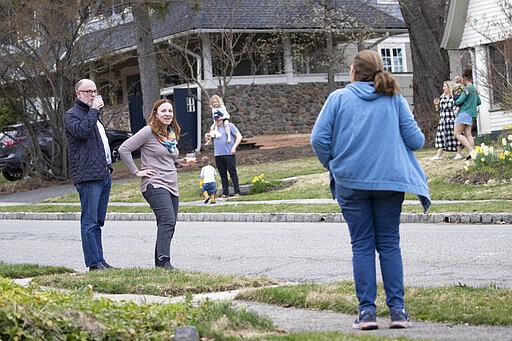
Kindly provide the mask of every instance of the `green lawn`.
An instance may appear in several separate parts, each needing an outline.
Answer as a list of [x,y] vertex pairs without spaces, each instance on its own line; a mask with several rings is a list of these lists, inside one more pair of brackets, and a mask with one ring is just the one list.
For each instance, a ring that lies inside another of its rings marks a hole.
[[[493,213],[508,212],[510,203],[504,200],[512,200],[512,182],[479,185],[457,184],[449,181],[454,175],[464,171],[465,162],[447,157],[441,161],[430,161],[431,156],[435,154],[435,150],[429,149],[416,152],[418,159],[427,173],[432,200],[491,200],[487,202],[476,202],[469,205],[462,203],[434,204],[429,212],[447,213],[452,212],[470,212]],[[275,181],[286,178],[296,177],[295,183],[289,187],[262,193],[243,196],[239,198],[231,198],[229,202],[242,201],[305,199],[331,198],[328,183],[328,174],[314,157],[237,167],[241,184],[250,184],[254,177],[263,173],[266,181]],[[180,206],[180,212],[185,213],[203,212],[278,213],[298,212],[305,213],[338,213],[339,209],[336,204],[289,204],[269,205],[255,204],[226,205]],[[151,213],[150,207],[116,206],[115,202],[128,203],[145,203],[139,188],[139,179],[133,179],[113,184],[110,200],[109,212],[125,213],[130,212],[142,212]],[[180,202],[200,201],[199,171],[180,171],[179,178]],[[79,212],[78,206],[60,205],[56,206],[31,206],[30,212]],[[46,200],[46,203],[70,203],[77,204],[79,201],[76,192]],[[419,205],[404,205],[404,212],[420,213],[421,209]],[[0,210],[6,212],[26,211],[27,207],[20,206],[4,207]],[[417,199],[413,194],[407,194],[406,199],[413,200]],[[118,163],[114,166],[119,169],[126,166],[122,163]]]

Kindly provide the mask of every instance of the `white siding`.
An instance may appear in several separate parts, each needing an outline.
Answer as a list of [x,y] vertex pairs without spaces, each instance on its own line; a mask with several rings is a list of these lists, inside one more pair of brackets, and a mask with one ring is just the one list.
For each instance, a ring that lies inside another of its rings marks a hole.
[[501,111],[489,112],[492,124],[491,122],[491,127],[492,131],[499,131],[504,129],[504,127],[512,124],[512,113],[504,113]]
[[504,40],[508,37],[512,36],[512,24],[503,10],[504,6],[510,6],[512,0],[470,0],[468,10],[465,27],[460,46],[460,48],[465,48],[480,45],[487,44],[492,41],[499,41]]

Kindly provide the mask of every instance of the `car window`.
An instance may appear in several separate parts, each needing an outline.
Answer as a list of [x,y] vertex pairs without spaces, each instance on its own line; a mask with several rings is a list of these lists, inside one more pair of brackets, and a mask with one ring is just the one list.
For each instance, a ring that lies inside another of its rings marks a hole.
[[6,130],[0,134],[2,134],[2,135],[0,139],[0,143],[5,146],[9,146],[13,145],[13,141],[17,138],[18,134],[18,130]]

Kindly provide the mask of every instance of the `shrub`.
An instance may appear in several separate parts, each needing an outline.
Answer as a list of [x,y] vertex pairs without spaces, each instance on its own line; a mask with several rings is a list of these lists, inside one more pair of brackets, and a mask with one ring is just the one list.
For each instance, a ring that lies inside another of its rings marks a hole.
[[272,322],[244,309],[237,308],[230,302],[201,301],[197,304],[192,301],[192,296],[187,296],[185,302],[168,304],[153,303],[117,302],[104,298],[95,299],[90,287],[78,291],[42,290],[36,286],[22,287],[13,283],[11,279],[0,277],[0,340],[172,340],[172,335],[177,327],[191,325],[196,326],[201,336],[210,340],[224,339],[221,334],[242,330],[267,331],[273,329]]

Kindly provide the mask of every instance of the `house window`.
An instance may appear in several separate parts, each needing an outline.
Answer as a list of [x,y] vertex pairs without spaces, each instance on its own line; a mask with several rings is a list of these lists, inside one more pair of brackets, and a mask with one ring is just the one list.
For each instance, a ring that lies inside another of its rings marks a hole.
[[187,112],[194,112],[196,111],[195,106],[195,98],[193,97],[186,97],[186,102]]
[[389,72],[398,73],[403,72],[407,72],[405,61],[405,49],[401,47],[380,47],[380,51],[381,57],[383,61],[384,69]]
[[96,16],[97,15],[103,15],[107,17],[118,15],[122,15],[124,8],[128,6],[122,2],[124,1],[120,0],[111,0],[100,4],[98,7]]
[[511,41],[495,43],[488,46],[489,62],[488,83],[492,93],[492,106],[497,108],[499,104],[503,102],[503,97],[512,81],[512,68],[510,55],[512,51],[512,39]]

